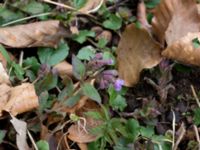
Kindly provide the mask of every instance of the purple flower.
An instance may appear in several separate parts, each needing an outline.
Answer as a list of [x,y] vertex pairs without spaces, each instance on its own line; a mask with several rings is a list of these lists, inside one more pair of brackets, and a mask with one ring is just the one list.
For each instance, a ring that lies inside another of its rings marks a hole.
[[102,59],[103,57],[103,53],[96,53],[95,58],[96,59]]
[[114,87],[116,91],[120,91],[122,87],[124,84],[124,80],[120,79],[116,79],[115,84],[114,82]]

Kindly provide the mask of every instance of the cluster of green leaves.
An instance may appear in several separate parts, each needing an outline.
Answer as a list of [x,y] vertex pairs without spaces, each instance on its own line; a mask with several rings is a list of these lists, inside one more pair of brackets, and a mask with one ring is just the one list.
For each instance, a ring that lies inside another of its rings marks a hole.
[[[159,150],[161,148],[164,150],[170,150],[171,148],[170,144],[171,138],[171,137],[166,135],[164,136],[160,135],[156,135],[154,131],[154,127],[150,126],[144,126],[140,125],[138,121],[132,118],[133,119],[127,119],[112,117],[109,111],[109,109],[103,106],[102,109],[102,113],[95,111],[91,111],[86,113],[87,116],[92,117],[92,118],[97,120],[101,120],[103,123],[95,128],[91,129],[91,133],[96,135],[98,136],[98,140],[89,144],[88,146],[89,150],[103,150],[109,147],[109,146],[114,148],[114,150],[127,150],[131,149],[130,144],[135,144],[133,143],[140,139],[149,141],[153,146],[155,150]],[[149,145],[145,146],[148,147]]]

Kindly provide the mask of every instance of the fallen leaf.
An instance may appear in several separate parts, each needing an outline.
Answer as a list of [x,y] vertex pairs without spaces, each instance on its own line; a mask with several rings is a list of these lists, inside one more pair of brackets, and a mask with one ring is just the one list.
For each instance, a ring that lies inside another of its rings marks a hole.
[[87,1],[83,7],[79,9],[80,12],[87,13],[93,13],[97,11],[101,6],[103,4],[104,0],[87,0]]
[[170,45],[175,41],[184,36],[189,32],[197,32],[199,31],[199,27],[200,17],[198,13],[196,2],[195,0],[162,0],[158,6],[156,8],[154,12],[154,17],[152,21],[152,28],[153,32],[157,38],[157,39],[160,43],[164,44],[164,40],[166,39],[168,45]]
[[0,63],[0,84],[4,83],[9,84],[10,84],[9,76],[8,75],[1,62]]
[[87,143],[95,141],[97,138],[96,136],[92,135],[91,134],[87,132],[76,124],[75,125],[71,125],[69,129],[68,130],[69,133],[68,138],[73,141],[75,142],[82,143]]
[[26,112],[38,107],[39,106],[38,97],[35,92],[34,85],[29,83],[22,83],[24,84],[11,88],[10,95],[9,99],[7,104],[5,105],[3,110],[4,110],[11,113],[11,114],[15,116],[16,115],[21,113]]
[[2,116],[2,111],[7,103],[9,98],[10,94],[11,87],[4,83],[5,84],[0,84],[0,116]]
[[65,79],[67,77],[72,77],[73,76],[72,65],[70,64],[66,61],[62,61],[62,62],[54,66],[53,68],[56,69],[59,75],[62,79]]
[[64,28],[59,21],[54,20],[50,20],[48,21],[44,21],[26,24],[24,25],[16,25],[16,26],[0,28],[0,43],[6,46],[11,47],[23,48],[26,47],[40,47],[38,46],[45,47],[55,47],[59,42],[62,37],[66,37],[70,35],[70,31],[69,31],[65,29]]
[[160,45],[154,41],[150,35],[145,29],[141,29],[137,28],[134,24],[129,24],[126,28],[122,36],[117,49],[117,59],[118,65],[119,77],[125,81],[125,85],[127,86],[131,86],[137,83],[139,79],[140,73],[144,68],[151,68],[157,65],[161,60],[161,54]]
[[147,20],[146,9],[144,2],[145,1],[142,1],[138,3],[137,10],[137,18],[140,23],[141,23],[142,27],[148,30],[150,30],[151,27]]
[[83,143],[77,143],[80,149],[81,150],[88,150],[87,144]]
[[168,58],[177,60],[184,63],[189,64],[200,66],[200,48],[195,48],[195,46],[193,44],[193,39],[198,38],[200,41],[200,32],[196,33],[189,33],[185,36],[182,38],[181,38],[175,42],[171,45],[166,48],[162,53],[163,56]]
[[30,149],[27,143],[26,139],[27,127],[27,123],[12,116],[12,119],[10,121],[14,127],[17,133],[16,142],[17,142],[17,146],[19,150],[28,150]]

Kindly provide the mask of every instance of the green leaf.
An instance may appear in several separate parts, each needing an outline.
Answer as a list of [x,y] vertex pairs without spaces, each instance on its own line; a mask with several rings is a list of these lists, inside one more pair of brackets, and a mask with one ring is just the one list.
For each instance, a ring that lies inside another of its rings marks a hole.
[[38,150],[50,150],[48,142],[44,140],[41,140],[36,143]]
[[153,8],[160,3],[160,0],[147,0],[149,1],[145,1],[146,7],[152,9]]
[[97,120],[103,119],[101,114],[99,113],[101,112],[95,111],[91,111],[83,113],[87,116]]
[[120,29],[122,25],[122,19],[119,17],[113,14],[111,14],[108,19],[109,20],[104,21],[103,24],[104,27],[109,29],[116,30]]
[[3,56],[10,65],[12,62],[8,53],[4,47],[0,44],[0,51]]
[[101,98],[98,92],[94,87],[95,86],[90,85],[92,84],[86,83],[84,84],[83,84],[81,88],[82,90],[84,95],[89,97],[90,99],[94,100],[99,103],[101,103]]
[[128,137],[132,140],[130,141],[135,141],[139,135],[140,131],[139,133],[140,127],[140,126],[137,120],[133,119],[129,119],[126,124],[126,131],[127,129]]
[[140,130],[141,135],[145,137],[150,138],[154,135],[154,128],[150,126],[146,126],[148,127],[141,127]]
[[77,104],[77,102],[81,99],[81,95],[79,93],[77,94],[76,95],[69,98],[64,102],[64,105],[68,107],[72,107]]
[[40,67],[40,65],[37,59],[35,58],[37,57],[30,57],[26,58],[23,62],[23,67],[27,67],[36,74],[38,71]]
[[25,73],[23,69],[20,65],[15,63],[14,61],[12,64],[11,64],[14,69],[14,73],[15,73],[18,79],[22,80],[25,78],[23,76]]
[[196,108],[194,111],[194,119],[193,117],[195,125],[199,126],[200,124],[200,108]]
[[87,0],[73,0],[73,6],[78,9],[82,7],[86,4]]
[[2,143],[7,131],[5,130],[0,130],[0,145]]
[[94,59],[95,53],[95,49],[91,46],[88,46],[81,48],[78,53],[77,56],[79,59],[84,60],[88,60],[88,61],[92,59],[93,57]]
[[56,87],[57,85],[58,80],[58,76],[53,74],[51,72],[49,73],[41,80],[36,83],[36,90],[40,93],[47,90],[47,91],[52,89]]
[[35,1],[33,1],[29,2],[27,5],[23,5],[25,6],[21,9],[24,11],[28,13],[33,15],[41,13],[43,13],[45,8],[44,8],[43,4]]
[[97,44],[99,48],[104,48],[107,44],[108,43],[107,39],[103,38],[100,38]]
[[59,47],[55,49],[51,48],[39,48],[38,53],[39,59],[42,64],[47,64],[51,66],[55,65],[62,61],[67,57],[69,52],[69,48],[67,44],[63,41],[61,41],[58,46]]
[[66,81],[65,79],[65,82],[68,82],[64,84],[66,84],[66,87],[59,93],[58,98],[59,101],[64,101],[66,98],[67,97],[71,95],[73,93],[74,87],[72,80],[70,78]]
[[86,41],[88,37],[95,37],[95,32],[87,30],[82,30],[78,32],[80,33],[79,34],[75,34],[73,37],[74,40],[81,44],[85,42]]
[[24,17],[23,13],[20,12],[15,10],[16,11],[12,11],[6,8],[7,7],[0,6],[0,25],[2,25],[9,22],[19,19]]
[[83,79],[84,75],[85,75],[86,71],[85,65],[74,55],[72,57],[73,74],[76,78],[80,80]]
[[48,105],[47,104],[48,99],[49,97],[49,93],[46,91],[42,92],[39,96],[39,110],[41,114],[44,110],[45,109],[46,109]]
[[199,48],[200,46],[200,42],[198,38],[194,38],[192,41],[194,48]]
[[125,110],[124,109],[127,105],[126,100],[123,96],[119,95],[117,95],[116,98],[112,99],[109,99],[109,104],[113,109],[118,110],[119,109],[121,111]]

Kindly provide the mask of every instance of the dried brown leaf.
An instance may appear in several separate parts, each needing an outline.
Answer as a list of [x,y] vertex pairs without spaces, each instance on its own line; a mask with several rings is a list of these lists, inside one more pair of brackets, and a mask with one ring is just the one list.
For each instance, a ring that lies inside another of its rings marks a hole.
[[87,13],[92,13],[97,11],[100,7],[104,1],[105,0],[87,0],[86,4],[80,9],[79,10],[80,12]]
[[196,33],[188,33],[185,37],[181,38],[175,42],[171,45],[166,48],[162,53],[162,55],[168,58],[177,60],[184,63],[189,64],[200,66],[200,48],[195,48],[193,44],[193,39],[198,38],[200,41],[200,32]]
[[4,83],[9,84],[10,84],[9,76],[8,75],[5,69],[4,68],[3,64],[0,62],[0,84]]
[[133,24],[127,26],[121,38],[117,51],[117,58],[119,75],[125,82],[126,87],[127,86],[131,86],[134,84],[136,84],[139,79],[140,73],[144,68],[151,68],[153,67],[159,63],[161,59],[160,51],[160,45],[155,42],[150,35],[145,29],[140,29],[138,28]]
[[70,127],[68,130],[69,133],[68,138],[73,141],[79,143],[87,143],[95,141],[97,138],[97,137],[85,131],[84,129],[80,127],[76,124],[75,124],[71,126]]
[[9,27],[0,28],[0,43],[6,46],[11,47],[23,48],[26,47],[37,47],[41,46],[48,47],[55,47],[58,43],[62,37],[66,37],[70,35],[70,32],[65,30],[62,26],[59,21],[54,20],[50,20],[48,21],[44,21],[26,24],[24,25],[20,25]]
[[154,17],[152,21],[152,29],[159,42],[163,44],[165,39],[166,39],[168,45],[170,45],[175,41],[184,36],[189,32],[197,32],[199,31],[199,27],[200,17],[198,14],[197,8],[195,0],[162,0],[160,4],[156,7],[154,14]]
[[12,120],[10,120],[10,121],[14,127],[17,133],[16,141],[18,149],[21,150],[28,150],[30,149],[27,143],[26,139],[27,137],[26,138],[27,128],[27,123],[12,116]]
[[55,68],[58,72],[59,76],[63,79],[65,79],[67,77],[72,77],[73,76],[72,65],[67,62],[68,61],[65,61],[61,62],[58,64],[54,66],[54,70]]
[[38,97],[35,92],[34,85],[29,83],[23,83],[23,84],[12,88],[10,92],[10,96],[7,104],[4,106],[4,110],[11,113],[11,114],[15,116],[16,115],[21,113],[26,112],[38,107],[39,106]]
[[0,84],[0,116],[2,116],[2,111],[7,103],[9,98],[10,94],[11,87],[4,83],[5,84]]
[[140,23],[141,23],[142,27],[148,29],[146,30],[150,30],[151,27],[147,20],[146,9],[145,5],[143,0],[142,1],[138,3],[137,10],[137,18]]

